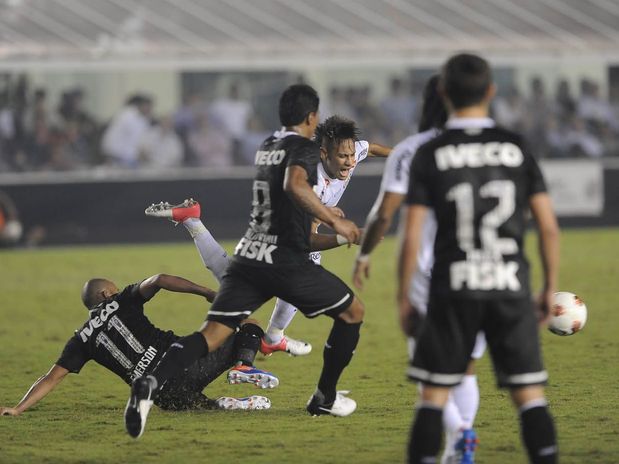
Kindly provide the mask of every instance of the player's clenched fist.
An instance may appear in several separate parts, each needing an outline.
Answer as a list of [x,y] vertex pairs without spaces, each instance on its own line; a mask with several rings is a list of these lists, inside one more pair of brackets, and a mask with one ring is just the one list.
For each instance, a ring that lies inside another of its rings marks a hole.
[[355,223],[349,220],[341,218],[334,221],[333,225],[334,231],[348,240],[349,246],[354,243],[358,243],[361,235],[361,231],[360,230]]

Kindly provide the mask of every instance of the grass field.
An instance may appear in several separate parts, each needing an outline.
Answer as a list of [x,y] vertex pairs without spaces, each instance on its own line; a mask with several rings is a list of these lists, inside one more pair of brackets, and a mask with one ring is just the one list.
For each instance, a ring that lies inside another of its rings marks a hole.
[[[404,379],[405,343],[396,326],[394,304],[395,240],[387,238],[373,260],[373,278],[361,296],[367,307],[359,349],[340,383],[360,405],[350,418],[308,417],[303,408],[315,385],[322,361],[321,348],[330,327],[329,319],[308,321],[298,316],[288,333],[311,342],[315,351],[306,358],[291,358],[280,354],[259,361],[259,365],[280,375],[280,387],[267,393],[273,404],[271,411],[179,413],[152,411],[145,435],[138,442],[125,435],[122,416],[129,388],[114,375],[97,366],[88,364],[79,375],[71,375],[38,406],[17,418],[0,417],[0,463],[122,463],[241,463],[402,463],[416,389]],[[81,286],[89,276],[107,276],[122,286],[158,272],[177,274],[215,286],[213,277],[204,270],[190,241],[177,245],[70,248],[0,252],[0,405],[14,406],[31,384],[56,361],[66,341],[87,317],[78,297]],[[578,293],[589,306],[589,320],[583,332],[571,337],[559,337],[544,331],[543,341],[546,363],[551,375],[548,396],[557,422],[563,463],[619,463],[618,383],[619,379],[619,298],[616,286],[619,279],[619,229],[568,231],[563,234],[561,289]],[[477,463],[522,463],[526,461],[519,440],[516,416],[504,392],[496,390],[489,362],[485,356],[478,367],[482,399],[476,427],[481,440]],[[181,334],[196,330],[208,310],[199,297],[162,294],[146,307],[153,323]],[[341,249],[325,253],[325,265],[348,281],[354,250]],[[205,390],[209,396],[257,394],[253,386],[228,386],[221,378]],[[267,323],[271,302],[255,314],[260,321]],[[529,250],[535,250],[535,240],[529,240]]]

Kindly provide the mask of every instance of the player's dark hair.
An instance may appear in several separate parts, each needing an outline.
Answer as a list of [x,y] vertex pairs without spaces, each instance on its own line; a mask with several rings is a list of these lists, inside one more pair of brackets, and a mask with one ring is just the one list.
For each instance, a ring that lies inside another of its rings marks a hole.
[[84,305],[90,310],[103,300],[102,299],[101,292],[107,288],[113,283],[108,280],[101,278],[94,278],[87,281],[84,285],[82,289],[81,298]]
[[329,153],[331,153],[333,149],[338,147],[342,141],[352,139],[357,142],[360,132],[354,121],[345,118],[340,116],[334,115],[325,120],[324,122],[318,125],[315,132],[314,139],[323,148]]
[[423,91],[423,100],[420,120],[418,129],[420,133],[433,128],[442,128],[447,120],[448,115],[443,101],[438,91],[440,76],[441,75],[435,74],[427,81]]
[[490,67],[486,60],[476,55],[468,54],[459,54],[450,58],[444,66],[442,70],[440,85],[445,95],[455,109],[459,109],[478,104],[483,100],[492,82],[492,75]]
[[279,116],[281,124],[286,127],[291,127],[301,123],[307,118],[309,114],[318,111],[319,99],[317,92],[311,86],[304,84],[296,84],[288,87],[281,95],[279,103]]

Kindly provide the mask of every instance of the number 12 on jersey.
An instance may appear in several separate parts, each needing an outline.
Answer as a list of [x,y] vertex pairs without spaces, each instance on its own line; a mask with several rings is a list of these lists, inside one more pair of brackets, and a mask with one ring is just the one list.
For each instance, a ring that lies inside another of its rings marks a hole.
[[518,253],[518,243],[512,238],[499,238],[498,229],[514,214],[516,202],[515,196],[516,188],[511,180],[495,180],[482,185],[479,190],[479,198],[494,198],[498,199],[498,204],[482,216],[479,228],[479,241],[481,248],[475,249],[475,200],[473,185],[465,182],[455,185],[446,193],[446,200],[455,202],[456,210],[456,238],[460,249],[467,254],[466,260],[452,263],[450,269],[450,282],[452,290],[461,290],[465,285],[468,290],[506,290],[517,291],[522,288],[517,275],[518,263],[513,261],[504,262],[503,256]]

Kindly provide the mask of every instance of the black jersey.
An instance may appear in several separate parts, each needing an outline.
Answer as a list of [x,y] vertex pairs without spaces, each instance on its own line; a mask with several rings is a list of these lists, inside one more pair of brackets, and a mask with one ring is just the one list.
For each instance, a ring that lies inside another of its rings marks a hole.
[[120,292],[91,310],[87,321],[67,343],[59,359],[56,364],[74,373],[78,373],[84,365],[91,359],[115,373],[128,383],[152,370],[168,347],[178,338],[170,331],[163,331],[155,327],[144,314],[143,304],[147,301],[139,293],[139,283],[127,287]]
[[253,197],[249,228],[236,247],[233,259],[243,264],[260,265],[280,264],[280,265],[305,263],[309,260],[311,224],[313,217],[297,206],[283,190],[285,171],[288,166],[299,165],[307,171],[308,181],[312,187],[317,183],[317,165],[320,160],[320,150],[316,143],[293,132],[277,132],[267,138],[256,153],[255,160],[257,171],[253,184]]
[[523,252],[523,239],[527,220],[529,196],[546,190],[542,174],[535,160],[524,147],[520,135],[495,127],[491,119],[455,119],[449,121],[445,132],[419,148],[412,164],[407,204],[424,204],[434,210],[438,225],[434,249],[435,264],[432,273],[432,291],[456,293],[464,296],[480,298],[496,296],[517,297],[527,295],[529,291],[528,263]]

